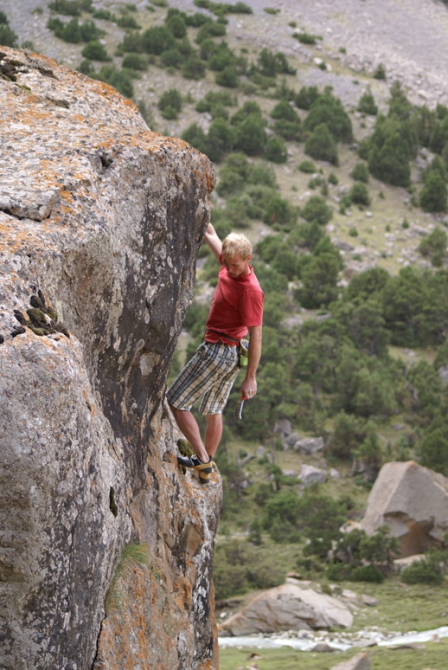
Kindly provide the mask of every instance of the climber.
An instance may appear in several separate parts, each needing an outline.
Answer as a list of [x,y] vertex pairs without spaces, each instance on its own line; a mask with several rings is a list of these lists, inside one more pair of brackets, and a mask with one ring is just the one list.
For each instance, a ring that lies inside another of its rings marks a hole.
[[[196,453],[188,457],[177,456],[179,464],[198,470],[200,483],[208,483],[213,467],[212,459],[218,447],[223,429],[222,414],[239,371],[238,362],[239,342],[249,333],[248,363],[245,376],[240,388],[242,396],[250,400],[257,392],[256,373],[261,355],[263,306],[264,296],[250,262],[252,255],[252,244],[243,234],[230,233],[222,243],[213,226],[209,223],[204,239],[221,265],[217,284],[206,324],[204,339],[194,355],[167,391],[167,399],[179,428]],[[201,398],[199,412],[206,416],[205,436],[203,442],[198,424],[191,411],[192,405]]]

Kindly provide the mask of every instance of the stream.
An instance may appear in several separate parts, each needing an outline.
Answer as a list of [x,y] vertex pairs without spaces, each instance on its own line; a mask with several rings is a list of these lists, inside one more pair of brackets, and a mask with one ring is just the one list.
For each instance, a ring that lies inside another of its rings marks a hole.
[[339,633],[323,631],[303,631],[266,635],[259,635],[239,637],[219,637],[218,642],[221,649],[229,647],[246,648],[277,648],[281,646],[287,646],[297,650],[310,651],[318,644],[326,644],[337,650],[345,651],[351,648],[375,646],[391,646],[416,644],[448,637],[448,625],[434,629],[425,631],[411,631],[406,633],[392,632],[386,632],[377,627],[373,627],[354,633]]

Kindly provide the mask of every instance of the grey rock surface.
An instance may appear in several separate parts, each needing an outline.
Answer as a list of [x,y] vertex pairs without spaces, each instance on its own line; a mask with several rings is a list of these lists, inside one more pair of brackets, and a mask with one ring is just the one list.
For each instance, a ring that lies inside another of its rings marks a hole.
[[[206,662],[215,668],[216,647],[213,629],[211,575],[213,540],[222,493],[218,476],[206,493],[189,474],[184,478],[177,467],[172,423],[162,401],[171,358],[193,290],[196,254],[209,218],[208,196],[214,184],[214,171],[208,159],[182,142],[149,132],[135,105],[102,82],[95,82],[46,58],[0,47],[2,115],[0,121],[0,401],[0,578],[1,668],[19,670],[88,669],[97,657],[97,667],[139,667],[162,667],[160,662],[192,668]],[[122,575],[120,588],[125,594],[140,569],[142,582],[134,595],[127,639],[119,635],[126,627],[130,598],[121,605],[120,616],[105,610],[105,599],[124,547],[132,541],[143,543],[149,561]],[[151,602],[151,617],[143,616]],[[164,575],[163,585],[153,575]]]
[[393,462],[385,464],[382,468],[369,495],[366,512],[361,525],[367,534],[373,534],[378,527],[388,523],[393,535],[399,539],[402,558],[424,552],[430,547],[440,544],[448,528],[448,479],[411,461],[409,462]]
[[332,667],[331,670],[370,670],[371,666],[371,662],[366,652],[361,652],[348,661],[340,663]]
[[304,582],[299,586],[295,584],[287,583],[264,592],[257,596],[239,613],[231,617],[224,623],[219,626],[220,634],[226,633],[235,636],[241,636],[258,633],[268,633],[291,630],[306,630],[333,627],[350,627],[353,622],[353,617],[348,607],[336,598],[319,592],[313,588],[309,582]]

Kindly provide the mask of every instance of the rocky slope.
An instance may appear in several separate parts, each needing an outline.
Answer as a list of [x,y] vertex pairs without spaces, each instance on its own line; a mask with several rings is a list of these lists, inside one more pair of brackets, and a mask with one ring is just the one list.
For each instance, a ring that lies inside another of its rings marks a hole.
[[211,580],[213,543],[221,497],[219,477],[207,490],[177,468],[175,436],[163,399],[167,370],[193,289],[196,253],[208,221],[208,198],[215,181],[212,166],[206,158],[181,141],[150,133],[134,105],[105,84],[94,82],[43,57],[0,48],[1,77],[0,284],[0,575],[1,667],[32,670],[106,668],[210,668],[217,667]]

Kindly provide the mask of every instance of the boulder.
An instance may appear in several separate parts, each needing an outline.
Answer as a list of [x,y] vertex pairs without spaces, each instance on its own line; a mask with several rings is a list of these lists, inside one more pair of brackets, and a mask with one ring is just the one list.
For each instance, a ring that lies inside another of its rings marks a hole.
[[307,464],[302,464],[299,476],[299,478],[306,487],[310,486],[315,483],[325,483],[327,479],[327,473],[323,470]]
[[295,444],[300,440],[300,436],[297,432],[292,432],[284,441],[284,446],[286,451],[289,447],[294,447]]
[[275,423],[273,431],[275,433],[279,433],[281,438],[285,438],[289,436],[292,432],[292,426],[289,420],[285,418],[281,418]]
[[255,597],[241,612],[233,616],[218,627],[219,633],[224,632],[233,636],[240,636],[261,633],[269,633],[292,630],[349,627],[353,624],[353,617],[348,607],[336,598],[319,592],[313,589],[310,582],[303,582],[303,585],[288,583],[264,592]]
[[319,451],[323,450],[324,446],[324,441],[322,437],[316,437],[314,438],[305,438],[296,441],[293,445],[294,451],[300,452],[309,455],[315,454]]
[[399,539],[402,557],[425,552],[429,547],[440,545],[448,528],[448,479],[412,461],[410,462],[392,462],[383,466],[369,495],[366,513],[361,525],[368,535],[373,534],[377,528],[385,524],[389,524],[392,534]]
[[371,666],[371,662],[366,652],[361,652],[348,661],[343,662],[336,665],[331,668],[331,670],[370,670]]
[[425,554],[416,554],[414,555],[408,556],[404,558],[396,559],[393,562],[393,567],[394,571],[400,573],[405,568],[417,561],[417,562],[425,560]]
[[2,177],[0,181],[0,575],[1,667],[8,670],[63,668],[67,670],[218,667],[212,584],[213,543],[221,501],[220,477],[216,475],[206,491],[191,472],[183,475],[176,462],[176,433],[163,397],[173,352],[193,293],[196,255],[209,219],[209,195],[214,183],[214,170],[208,159],[182,141],[150,132],[134,104],[103,82],[95,81],[44,56],[0,46],[0,73]]

